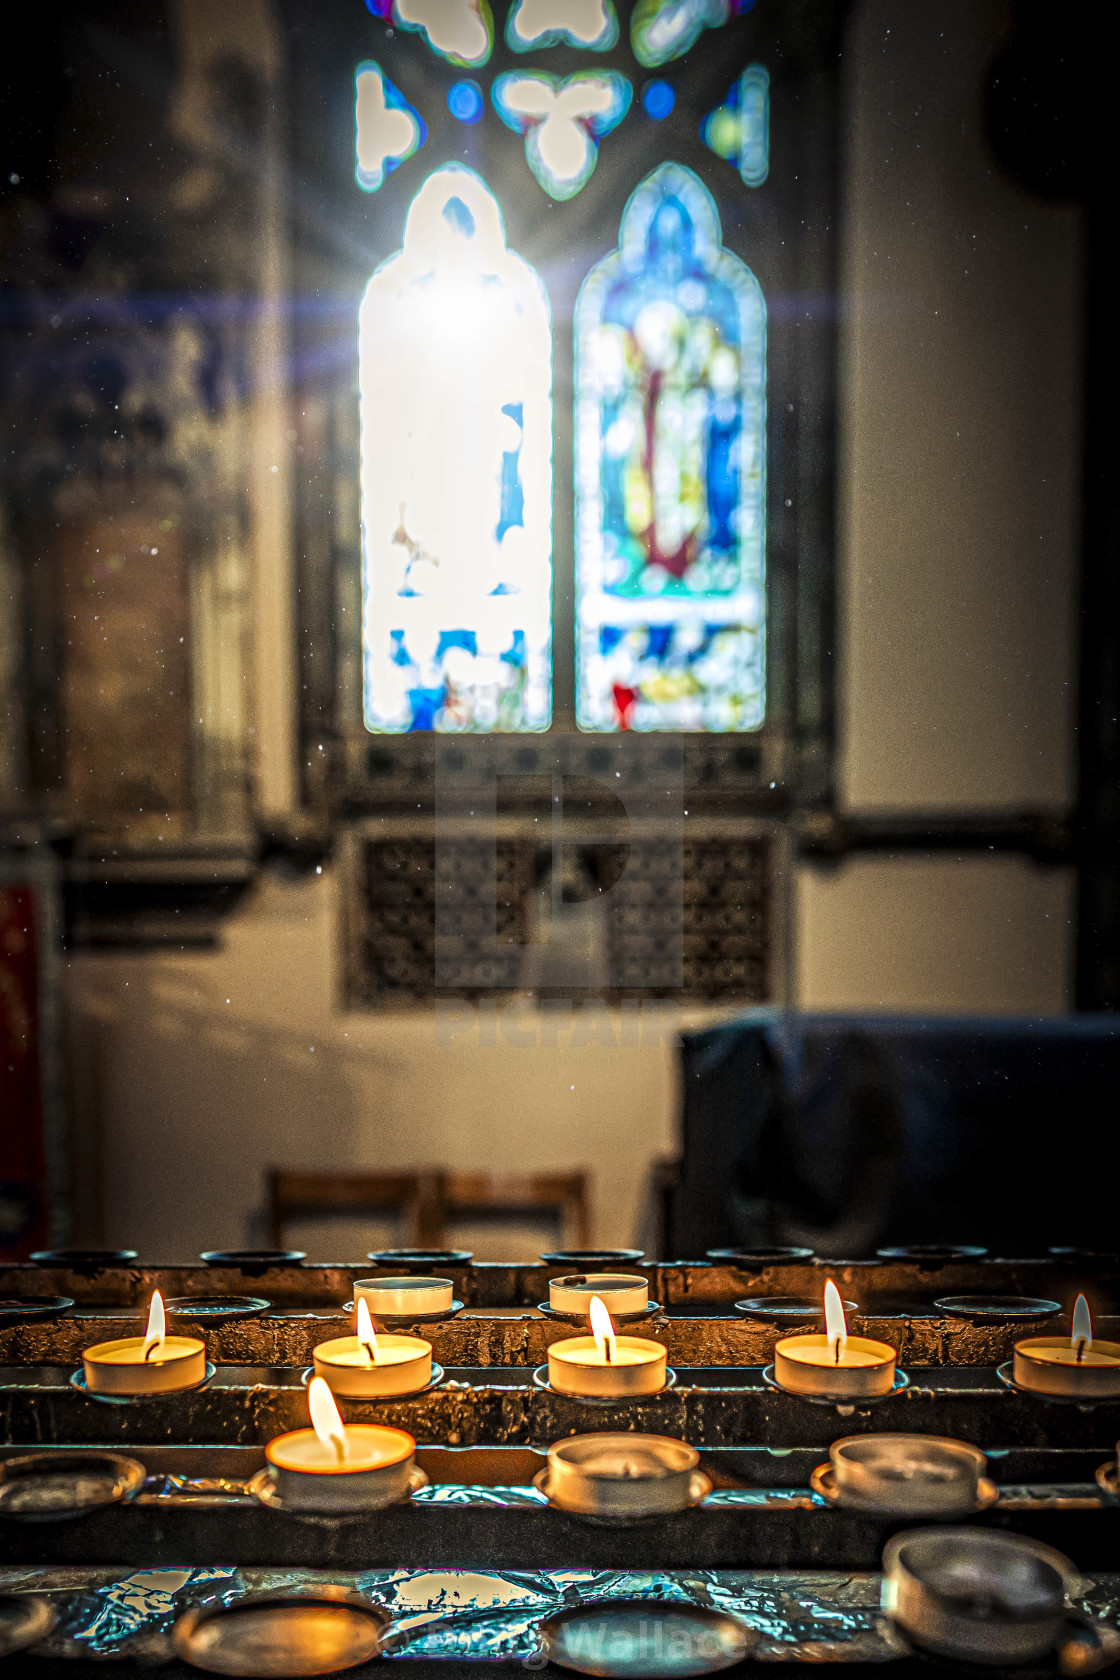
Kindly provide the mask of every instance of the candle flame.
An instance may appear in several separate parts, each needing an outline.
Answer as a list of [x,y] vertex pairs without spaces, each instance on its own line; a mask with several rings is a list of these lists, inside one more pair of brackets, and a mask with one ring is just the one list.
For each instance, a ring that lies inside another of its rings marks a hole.
[[826,1334],[830,1351],[834,1358],[835,1363],[839,1364],[847,1339],[847,1326],[841,1297],[833,1281],[830,1279],[825,1282],[824,1295],[824,1313]]
[[1071,1340],[1076,1350],[1079,1363],[1092,1343],[1092,1325],[1090,1312],[1085,1294],[1079,1294],[1075,1303],[1072,1320]]
[[314,1377],[309,1384],[308,1399],[311,1422],[319,1441],[325,1446],[333,1445],[340,1464],[346,1459],[346,1444],[344,1426],[329,1386],[322,1378]]
[[142,1360],[146,1361],[153,1350],[158,1356],[163,1350],[166,1333],[166,1319],[164,1306],[160,1292],[155,1290],[151,1301],[146,1333],[142,1350]]
[[607,1308],[600,1297],[593,1296],[590,1302],[589,1313],[591,1329],[598,1351],[608,1365],[615,1362],[616,1342],[614,1327]]
[[371,1366],[378,1362],[378,1345],[367,1303],[365,1297],[360,1297],[357,1305],[356,1322],[356,1336]]

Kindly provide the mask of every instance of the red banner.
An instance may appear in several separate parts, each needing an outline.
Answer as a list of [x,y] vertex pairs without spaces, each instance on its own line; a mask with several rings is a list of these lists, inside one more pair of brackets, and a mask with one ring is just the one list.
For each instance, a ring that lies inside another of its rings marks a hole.
[[0,885],[0,1260],[22,1259],[46,1243],[48,1210],[44,1144],[44,1110],[40,1035],[36,915],[37,889],[32,885]]

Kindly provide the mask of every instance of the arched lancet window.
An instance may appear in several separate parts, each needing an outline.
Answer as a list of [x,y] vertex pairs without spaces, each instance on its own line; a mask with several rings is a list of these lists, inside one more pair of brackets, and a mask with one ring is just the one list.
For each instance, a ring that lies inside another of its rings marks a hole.
[[364,294],[359,322],[365,720],[370,730],[525,731],[547,729],[551,716],[551,328],[547,297],[533,268],[507,247],[499,207],[483,180],[464,166],[450,165],[429,175],[408,210],[403,247],[375,273]]
[[622,216],[619,248],[593,268],[581,290],[575,320],[576,470],[577,719],[584,730],[753,730],[763,722],[765,707],[765,304],[758,281],[738,258],[722,248],[717,206],[695,173],[668,162],[652,172],[633,194]]

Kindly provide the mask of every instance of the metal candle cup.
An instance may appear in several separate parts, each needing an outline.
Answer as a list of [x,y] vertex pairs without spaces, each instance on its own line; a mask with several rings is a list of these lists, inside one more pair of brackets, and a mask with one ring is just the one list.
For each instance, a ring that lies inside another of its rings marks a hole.
[[423,1317],[442,1312],[450,1312],[454,1304],[452,1280],[429,1276],[400,1276],[357,1280],[354,1285],[354,1304],[364,1298],[373,1319],[383,1316],[402,1318],[413,1315]]
[[658,1393],[665,1387],[667,1372],[667,1352],[660,1344],[641,1338],[622,1336],[616,1337],[614,1358],[605,1361],[594,1336],[580,1336],[553,1343],[549,1349],[548,1367],[550,1386],[558,1392],[592,1398],[621,1398]]
[[1120,1396],[1120,1343],[1094,1339],[1088,1304],[1084,1295],[1079,1295],[1074,1306],[1070,1336],[1037,1337],[1015,1343],[1013,1353],[1013,1378],[1020,1387],[1042,1394],[1074,1399],[1114,1398]]
[[645,1312],[648,1302],[648,1283],[644,1276],[633,1274],[590,1273],[569,1275],[551,1280],[549,1286],[549,1305],[555,1312],[583,1315],[588,1314],[591,1299],[597,1296],[613,1316],[635,1316]]
[[142,1337],[128,1337],[95,1344],[82,1353],[86,1390],[95,1393],[124,1396],[162,1395],[202,1384],[206,1376],[205,1344],[196,1338],[166,1335],[166,1317],[161,1293],[156,1289],[151,1298],[146,1334]]
[[194,1387],[202,1383],[206,1375],[205,1344],[194,1338],[167,1335],[146,1361],[143,1356],[147,1338],[133,1337],[102,1342],[84,1350],[82,1357],[87,1389],[92,1392],[128,1396],[164,1394]]
[[377,1508],[404,1498],[410,1490],[414,1467],[415,1439],[402,1430],[375,1425],[353,1424],[343,1427],[346,1456],[340,1460],[334,1445],[321,1441],[314,1429],[301,1429],[276,1437],[266,1445],[265,1454],[284,1507],[294,1510],[325,1513]]
[[1081,1580],[1069,1560],[1053,1549],[1021,1536],[967,1528],[933,1528],[899,1534],[889,1541],[883,1553],[882,1607],[915,1643],[938,1654],[960,1660],[999,1664],[1023,1664],[1038,1660],[1054,1648],[1062,1630],[1066,1599],[1080,1592]]
[[376,1336],[376,1356],[371,1363],[366,1344],[353,1336],[330,1339],[314,1348],[314,1374],[325,1380],[334,1393],[353,1398],[368,1399],[413,1393],[426,1387],[432,1379],[432,1348],[430,1343],[418,1337],[383,1333]]
[[848,1336],[842,1300],[831,1278],[825,1282],[823,1301],[826,1332],[782,1338],[775,1345],[774,1378],[787,1391],[815,1398],[853,1400],[879,1397],[890,1393],[895,1383],[896,1353],[891,1345],[867,1338]]
[[631,1521],[673,1513],[697,1504],[711,1488],[711,1483],[698,1469],[699,1453],[683,1441],[654,1435],[607,1433],[572,1437],[549,1447],[547,1468],[538,1480],[551,1503],[576,1514]]
[[885,1432],[845,1438],[833,1443],[829,1450],[837,1492],[852,1503],[904,1515],[950,1516],[974,1511],[979,1500],[979,1484],[987,1466],[986,1456],[978,1447],[949,1438]]
[[840,1362],[836,1361],[833,1343],[827,1335],[818,1333],[784,1338],[775,1345],[774,1376],[779,1385],[789,1392],[823,1398],[854,1399],[878,1397],[890,1393],[894,1385],[896,1370],[896,1352],[889,1344],[862,1337],[846,1337]]
[[1013,1353],[1013,1376],[1017,1386],[1043,1394],[1078,1399],[1116,1398],[1120,1395],[1120,1343],[1095,1339],[1079,1363],[1069,1337],[1039,1337],[1015,1343]]

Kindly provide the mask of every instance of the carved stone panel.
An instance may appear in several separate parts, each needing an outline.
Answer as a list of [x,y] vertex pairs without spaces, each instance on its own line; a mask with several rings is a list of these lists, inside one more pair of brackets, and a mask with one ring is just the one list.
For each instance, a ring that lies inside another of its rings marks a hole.
[[[533,835],[504,834],[488,848],[484,842],[459,842],[452,851],[454,879],[431,831],[408,831],[402,824],[390,834],[350,836],[346,880],[347,1002],[353,1006],[392,1007],[438,997],[472,997],[527,991],[547,995],[598,995],[606,1002],[645,997],[761,1003],[774,995],[775,844],[769,834],[708,833],[663,847],[564,843],[560,860]],[[542,958],[552,941],[565,939],[565,909],[573,911],[579,939],[602,941],[598,959],[589,966],[603,981],[595,986],[548,984],[563,968]],[[436,980],[436,897],[440,902],[441,957]],[[451,965],[443,954],[449,944],[458,953]],[[552,871],[559,866],[562,876],[553,892]],[[610,895],[611,915],[600,913]],[[681,963],[683,878],[683,975]]]
[[161,518],[137,513],[60,521],[56,542],[56,569],[62,649],[62,769],[67,801],[75,818],[96,830],[127,814],[142,831],[158,825],[162,832],[179,832],[185,824],[190,802],[189,646],[190,626],[188,583],[175,516]]

